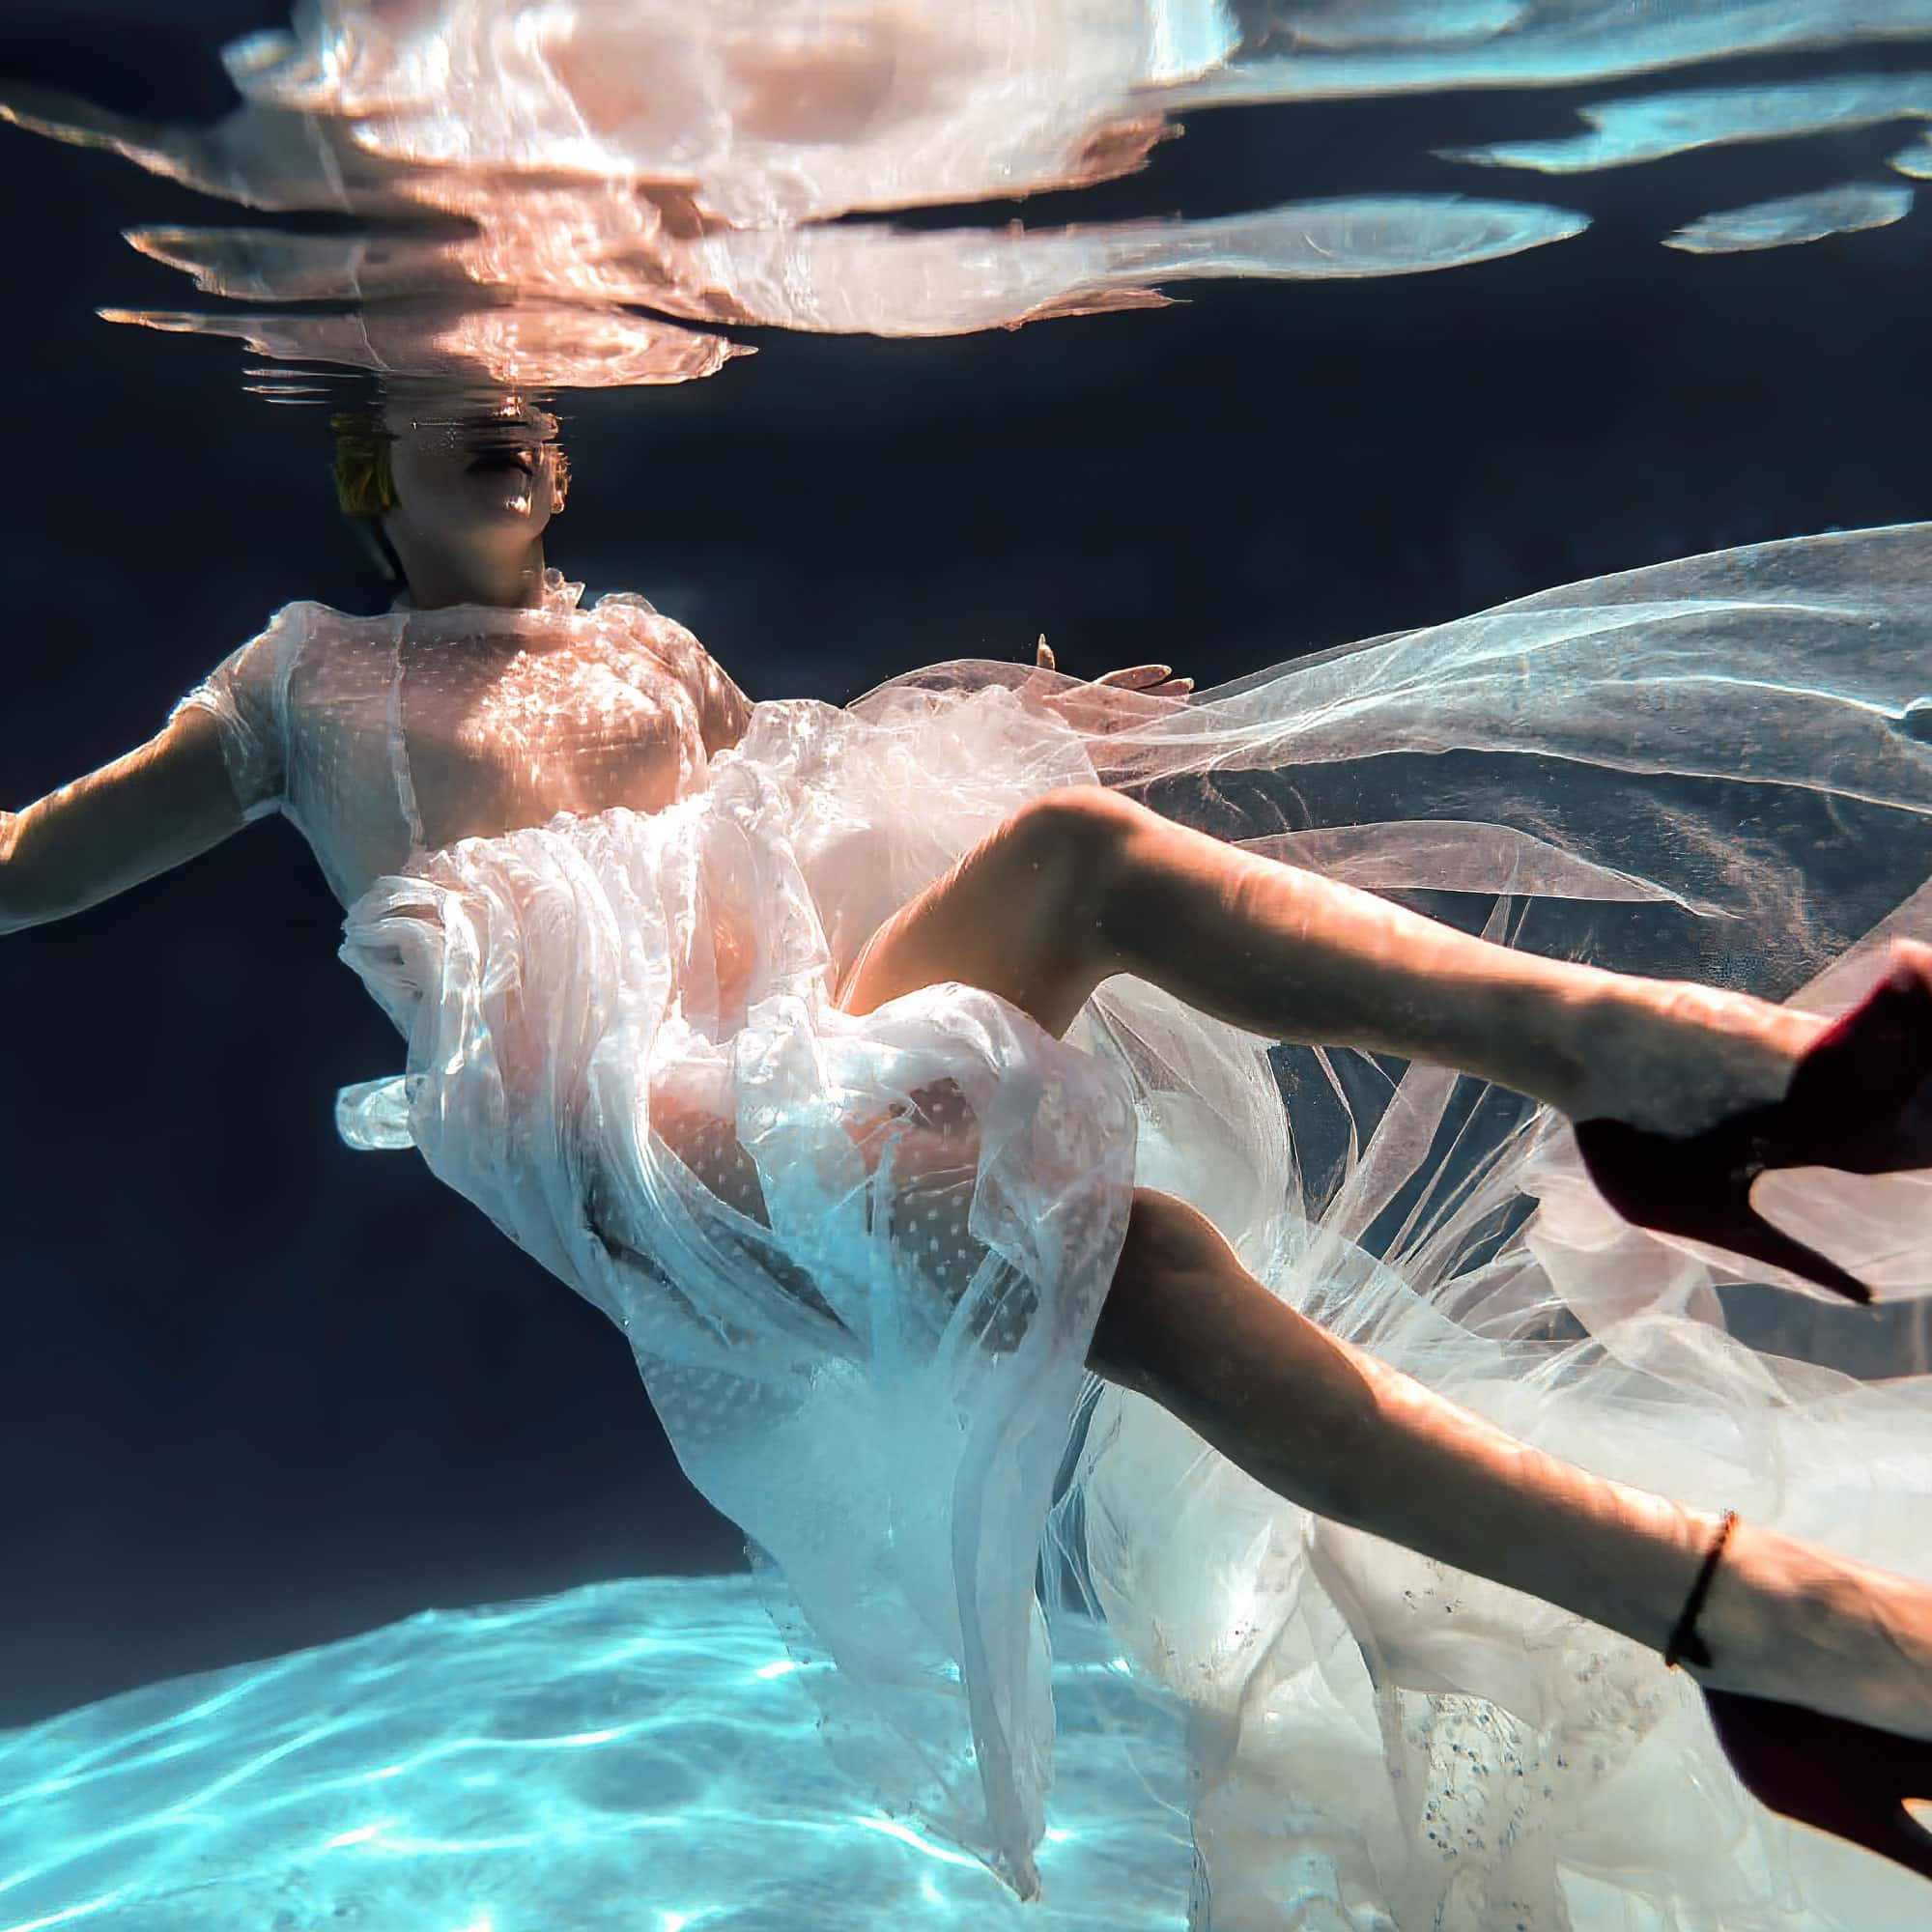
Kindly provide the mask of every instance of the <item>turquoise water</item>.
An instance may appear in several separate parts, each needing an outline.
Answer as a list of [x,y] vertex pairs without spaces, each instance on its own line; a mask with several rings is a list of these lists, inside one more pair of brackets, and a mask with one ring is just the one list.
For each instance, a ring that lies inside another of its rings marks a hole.
[[1108,1720],[1125,1683],[1100,1644],[1065,1636],[1054,1679],[1061,1726],[1039,1902],[1023,1907],[980,1864],[888,1817],[839,1774],[820,1740],[802,1667],[785,1655],[749,1577],[624,1579],[517,1605],[434,1611],[316,1649],[146,1687],[0,1737],[0,1932],[85,1926],[91,1932],[307,1932],[349,1926],[389,1932],[798,1932],[821,1926],[1096,1928],[1152,1932],[1183,1925],[1190,1866],[1179,1743],[1149,1736],[1145,1696],[1134,1699],[1132,1750]]

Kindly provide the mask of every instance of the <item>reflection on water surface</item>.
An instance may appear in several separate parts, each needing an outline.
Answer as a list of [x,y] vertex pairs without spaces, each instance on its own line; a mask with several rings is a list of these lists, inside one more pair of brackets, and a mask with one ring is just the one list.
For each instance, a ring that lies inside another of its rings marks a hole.
[[[805,0],[692,6],[608,0],[538,8],[497,0],[395,7],[377,0],[310,0],[289,29],[250,35],[225,53],[243,104],[209,127],[145,123],[44,93],[15,90],[0,110],[23,128],[111,151],[203,192],[260,211],[347,213],[356,232],[201,226],[136,229],[132,244],[247,311],[107,310],[159,329],[237,335],[262,355],[376,372],[546,387],[675,384],[711,376],[749,346],[716,332],[735,326],[922,337],[1159,303],[1161,287],[1197,277],[1378,277],[1469,265],[1577,235],[1586,218],[1537,200],[1418,193],[1357,195],[1203,219],[1164,213],[1077,226],[904,226],[839,219],[1080,189],[1141,169],[1185,110],[1454,88],[1561,85],[1772,51],[1932,33],[1932,2],[1614,5],[1598,0],[1467,0],[1467,4],[1230,5],[1214,0],[986,0],[965,9],[925,0]],[[1553,140],[1459,148],[1462,162],[1557,173],[1928,114],[1927,75],[1844,74],[1790,86],[1730,85],[1611,100],[1586,110],[1589,131]],[[1717,213],[1662,241],[1701,252],[1788,244],[1900,218],[1913,190],[1898,184],[1828,184],[1797,201]],[[1901,174],[1922,171],[1922,148],[1896,156]]]

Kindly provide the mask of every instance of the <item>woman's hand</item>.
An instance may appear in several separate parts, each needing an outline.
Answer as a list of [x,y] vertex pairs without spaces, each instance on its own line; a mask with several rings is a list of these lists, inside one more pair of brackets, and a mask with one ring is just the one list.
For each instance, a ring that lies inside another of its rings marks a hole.
[[[1149,707],[1130,700],[1123,703],[1117,694],[1129,693],[1184,701],[1193,689],[1193,678],[1174,675],[1171,665],[1140,665],[1111,671],[1094,680],[1054,691],[1036,692],[1040,700],[1077,729],[1105,732],[1147,722],[1152,715]],[[1037,645],[1036,669],[1048,672],[1058,670],[1055,655],[1042,635]]]

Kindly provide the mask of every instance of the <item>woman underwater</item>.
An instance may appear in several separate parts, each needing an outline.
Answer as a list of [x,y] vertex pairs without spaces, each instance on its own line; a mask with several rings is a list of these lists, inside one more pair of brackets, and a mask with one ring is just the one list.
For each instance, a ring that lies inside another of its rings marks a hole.
[[[1736,1823],[1736,1791],[1660,1653],[1689,1668],[1749,1788],[1932,1877],[1932,1849],[1897,1803],[1932,1785],[1932,1584],[1909,1577],[1932,1453],[1923,1390],[1795,1379],[1697,1316],[1690,1250],[1617,1232],[1555,1147],[1570,1121],[1600,1189],[1629,1216],[1858,1293],[1838,1265],[1750,1218],[1743,1192],[1767,1166],[1890,1171],[1931,1166],[1932,949],[1896,939],[1829,1018],[1745,993],[1503,945],[1278,856],[1299,835],[1239,799],[1241,774],[1366,770],[1383,753],[1524,748],[1563,762],[1560,729],[1667,739],[1651,642],[1683,667],[1686,613],[1736,690],[1796,691],[1810,644],[1878,628],[1924,554],[1920,532],[1769,547],[1508,606],[1506,705],[1465,627],[1328,654],[1194,699],[1157,665],[1082,686],[1040,667],[943,666],[838,708],[749,700],[692,637],[634,596],[582,607],[543,553],[566,480],[551,419],[514,398],[447,421],[405,409],[339,422],[337,485],[409,585],[383,617],[292,604],[188,696],[148,745],[0,820],[0,930],[65,917],[199,854],[270,810],[297,820],[348,913],[344,954],[409,1037],[408,1075],[344,1091],[352,1142],[417,1145],[435,1171],[623,1327],[685,1469],[769,1559],[775,1614],[838,1667],[818,1690],[844,1761],[1031,1894],[1052,1732],[1036,1562],[1080,1495],[1092,1589],[1136,1663],[1198,1708],[1196,1826],[1215,1924],[1561,1924],[1560,1869],[1589,1871],[1669,1910],[1772,1908],[1768,1864],[1738,1880],[1660,1825],[1659,1802]],[[1549,811],[1475,810],[1417,812],[1390,889],[1490,890],[1604,913],[1596,957],[1706,959],[1703,943],[1656,938],[1711,916],[1690,888],[1613,867]],[[1305,1184],[1265,1044],[1358,1049],[1413,1064],[1335,1194]],[[1535,1102],[1425,1242],[1367,1238],[1376,1160],[1426,1177],[1449,1085],[1446,1068]],[[1443,1823],[1467,1793],[1402,1771],[1449,1761],[1407,1721],[1492,1709],[1493,1761],[1458,1747],[1451,1778],[1532,1774],[1491,1836]],[[1665,1738],[1685,1789],[1616,1782],[1648,1739]],[[1736,930],[1777,940],[1798,887],[1759,893]],[[1529,1191],[1546,1214],[1478,1253],[1485,1215]],[[1908,1884],[1815,1839],[1832,1885]],[[1601,1306],[1564,1286],[1593,1253],[1624,1272]],[[1548,1310],[1571,1304],[1620,1341],[1549,1340]],[[1755,669],[1737,654],[1775,580],[1781,612]],[[1575,667],[1621,652],[1623,714]],[[1344,759],[1320,738],[1351,702],[1366,706]],[[1918,812],[1908,781],[1845,788]],[[1634,752],[1601,758],[1633,794],[1647,784]],[[1858,1556],[1792,1531],[1842,1525]],[[1584,1737],[1594,1768],[1554,1778]]]

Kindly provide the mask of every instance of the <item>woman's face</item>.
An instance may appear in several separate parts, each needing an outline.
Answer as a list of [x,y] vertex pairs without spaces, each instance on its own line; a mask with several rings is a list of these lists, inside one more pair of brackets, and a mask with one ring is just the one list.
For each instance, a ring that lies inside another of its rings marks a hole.
[[467,537],[495,540],[513,535],[527,541],[539,536],[564,501],[557,471],[556,418],[514,398],[498,404],[430,415],[392,404],[384,414],[393,439],[388,458],[397,502],[385,518],[403,518],[414,531],[447,541]]

